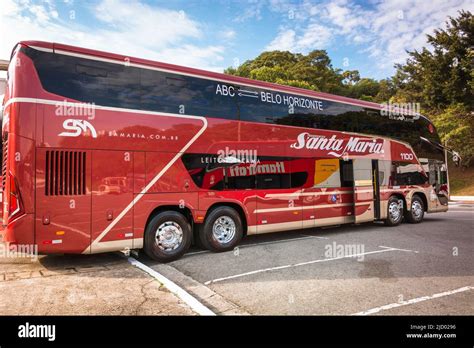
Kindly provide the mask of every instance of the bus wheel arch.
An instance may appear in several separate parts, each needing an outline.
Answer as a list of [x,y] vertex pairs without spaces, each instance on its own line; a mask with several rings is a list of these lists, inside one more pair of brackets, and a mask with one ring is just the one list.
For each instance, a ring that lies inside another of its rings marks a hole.
[[189,219],[181,212],[174,210],[156,210],[150,216],[144,231],[143,242],[143,248],[146,254],[153,259],[162,262],[169,262],[180,258],[190,247],[192,240],[192,228]]
[[233,202],[220,202],[212,205],[208,208],[204,221],[205,221],[211,211],[216,208],[220,206],[227,206],[235,209],[239,214],[242,222],[243,228],[243,236],[245,237],[247,234],[248,225],[247,221],[247,217],[245,212],[243,208],[240,204]]
[[424,217],[424,213],[427,208],[427,204],[426,197],[421,193],[416,192],[412,196],[410,202],[410,207],[407,207],[405,214],[405,219],[410,223],[421,223]]
[[[404,216],[405,210],[407,206],[405,198],[402,194],[394,193],[396,194],[391,195],[388,200],[387,207],[387,217],[384,221],[385,225],[390,226],[395,226],[399,225],[402,221]],[[403,206],[400,208],[400,201]]]
[[145,225],[145,228],[154,217],[159,214],[163,212],[170,211],[174,211],[183,215],[184,215],[189,222],[192,228],[193,224],[193,215],[191,209],[185,206],[186,207],[181,207],[177,205],[162,205],[164,206],[159,206],[153,209],[149,215]]
[[208,210],[204,221],[197,229],[199,244],[206,249],[217,252],[233,250],[244,236],[247,226],[245,212],[239,204],[223,202],[212,205]]
[[417,191],[412,196],[412,200],[413,198],[413,197],[417,196],[421,199],[423,203],[425,213],[428,209],[428,201],[426,196],[425,193]]

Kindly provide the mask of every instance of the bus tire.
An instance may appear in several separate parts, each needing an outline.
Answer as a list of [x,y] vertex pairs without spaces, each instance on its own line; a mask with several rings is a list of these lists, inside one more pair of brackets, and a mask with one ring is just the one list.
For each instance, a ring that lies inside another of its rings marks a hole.
[[406,210],[405,216],[408,222],[413,223],[421,223],[424,217],[424,209],[425,209],[423,201],[418,195],[414,195],[412,198],[411,203],[411,208]]
[[144,251],[149,257],[157,261],[164,262],[169,262],[180,258],[190,247],[192,239],[192,231],[189,222],[186,217],[179,213],[174,211],[167,211],[160,213],[153,217],[146,227],[144,239]]
[[394,196],[393,196],[388,200],[387,209],[387,217],[384,222],[386,226],[396,226],[400,224],[403,218],[403,200],[398,197]]
[[209,214],[199,230],[199,235],[202,245],[211,251],[220,252],[228,251],[235,248],[243,237],[243,225],[239,213],[233,208],[225,206],[221,206],[212,210]]

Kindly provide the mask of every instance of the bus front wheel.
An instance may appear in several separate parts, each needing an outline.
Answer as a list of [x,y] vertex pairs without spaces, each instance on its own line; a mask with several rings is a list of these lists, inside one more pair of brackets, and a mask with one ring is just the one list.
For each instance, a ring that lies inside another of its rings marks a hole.
[[411,223],[419,223],[423,220],[424,214],[424,205],[423,201],[418,195],[414,195],[412,198],[411,203],[411,208],[407,210],[405,216],[407,220]]
[[235,209],[225,206],[214,208],[210,213],[199,230],[199,237],[202,245],[211,251],[220,252],[232,250],[239,243],[243,236],[243,227],[240,215]]
[[190,248],[192,237],[192,232],[191,227],[186,217],[179,213],[174,211],[168,211],[160,213],[153,217],[146,227],[144,239],[144,251],[152,259],[162,262],[169,262],[179,258]]
[[385,220],[385,225],[390,226],[396,226],[400,224],[403,218],[403,211],[404,209],[403,200],[398,197],[394,196],[392,196],[389,200],[387,206],[387,217]]

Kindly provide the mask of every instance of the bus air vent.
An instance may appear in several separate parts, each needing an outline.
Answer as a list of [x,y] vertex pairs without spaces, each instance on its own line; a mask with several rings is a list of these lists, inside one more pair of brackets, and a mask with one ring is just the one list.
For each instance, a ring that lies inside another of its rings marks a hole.
[[46,152],[45,179],[45,195],[49,196],[80,195],[86,194],[86,153],[78,151],[62,151],[52,150]]

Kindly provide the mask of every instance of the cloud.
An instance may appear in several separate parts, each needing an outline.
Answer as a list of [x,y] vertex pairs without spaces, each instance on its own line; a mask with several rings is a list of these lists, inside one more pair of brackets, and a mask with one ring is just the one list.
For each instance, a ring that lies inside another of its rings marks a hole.
[[228,30],[223,30],[223,31],[219,33],[219,37],[225,40],[231,40],[235,38],[236,37],[236,33],[235,31],[231,29],[226,29]]
[[[133,56],[212,70],[222,70],[224,46],[217,44],[201,44],[205,35],[203,25],[183,11],[175,11],[149,5],[139,1],[113,0],[104,0],[92,6],[79,7],[79,4],[67,3],[67,11],[59,15],[53,2],[34,2],[30,0],[2,0],[2,9],[0,16],[0,58],[8,60],[12,47],[20,40],[38,40],[58,42]],[[87,26],[75,18],[85,18],[92,19]]]
[[368,18],[370,25],[365,30],[358,28],[362,35],[367,35],[370,39],[371,44],[366,51],[377,60],[377,65],[381,68],[387,68],[391,67],[396,63],[403,63],[408,56],[406,50],[412,51],[427,45],[426,40],[426,34],[432,34],[436,28],[444,28],[448,16],[456,17],[460,9],[470,10],[474,9],[473,1],[459,0],[431,0],[429,4],[429,11],[426,7],[426,3],[418,0],[388,0],[378,5]]
[[426,34],[432,34],[434,29],[444,27],[448,16],[455,17],[460,9],[474,11],[474,3],[470,0],[399,0],[372,1],[363,6],[354,0],[326,0],[317,3],[306,0],[296,6],[294,2],[287,0],[272,0],[268,9],[286,16],[289,12],[293,16],[285,20],[284,29],[280,29],[275,38],[267,45],[266,49],[283,49],[295,52],[303,52],[313,49],[329,48],[344,45],[355,46],[360,53],[366,54],[374,60],[376,66],[381,70],[391,69],[395,63],[403,62],[407,57],[406,50],[418,49],[426,45]]
[[269,50],[279,50],[295,52],[306,52],[315,49],[324,48],[329,42],[331,38],[331,33],[329,29],[316,23],[310,23],[308,26],[301,30],[298,35],[294,29],[281,29],[275,39],[264,49]]
[[296,34],[294,30],[288,29],[290,30],[280,30],[280,31],[277,36],[265,49],[270,51],[273,50],[289,51],[293,51],[296,45],[295,46],[296,38]]
[[249,0],[246,2],[241,2],[244,7],[243,11],[233,19],[234,22],[244,22],[248,20],[253,19],[258,21],[262,19],[262,10],[264,7],[266,5],[264,1],[260,0]]

